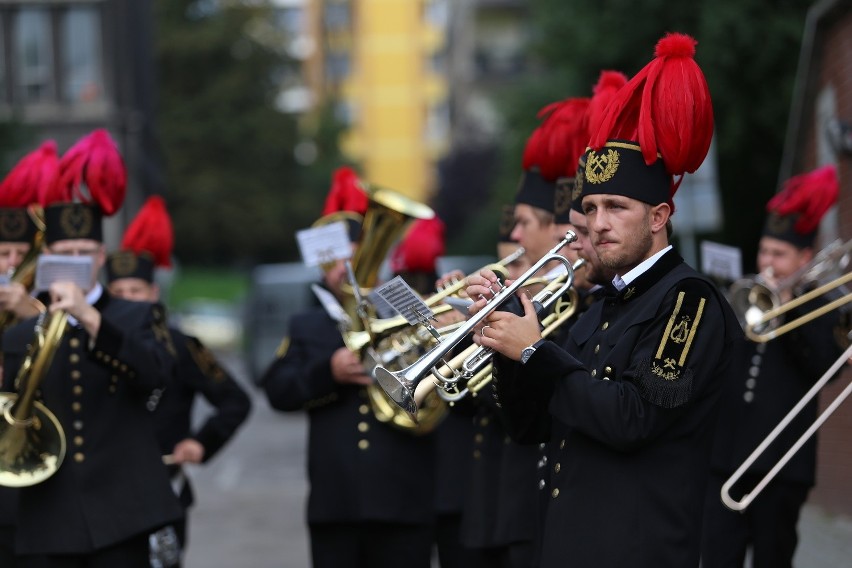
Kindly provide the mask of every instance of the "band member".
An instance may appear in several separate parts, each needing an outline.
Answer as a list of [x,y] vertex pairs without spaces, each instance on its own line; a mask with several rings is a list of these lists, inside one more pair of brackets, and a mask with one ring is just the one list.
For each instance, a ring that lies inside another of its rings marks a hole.
[[[52,363],[41,378],[30,375],[27,380],[39,380],[39,400],[54,413],[69,442],[66,458],[51,477],[38,484],[21,488],[16,543],[20,567],[104,566],[149,567],[148,534],[159,527],[179,520],[183,511],[171,488],[154,435],[152,417],[143,405],[154,388],[160,388],[173,372],[174,361],[161,310],[154,306],[112,298],[98,282],[97,275],[105,260],[101,218],[116,213],[125,196],[126,171],[114,143],[106,132],[98,129],[74,145],[60,160],[60,178],[46,198],[46,254],[89,258],[92,269],[86,281],[57,280],[43,296],[52,318],[67,313],[69,321],[56,347]],[[34,337],[34,330],[41,317],[28,319],[7,330],[2,338],[5,390],[11,389]],[[74,197],[84,196],[91,201],[75,202]]]
[[[499,352],[495,381],[504,416],[514,432],[551,440],[551,495],[545,519],[541,566],[616,567],[627,566],[684,567],[698,564],[701,520],[714,423],[722,384],[730,363],[730,351],[741,334],[734,315],[712,283],[686,265],[668,243],[666,225],[672,211],[673,177],[697,169],[708,151],[712,129],[712,111],[703,75],[693,60],[695,41],[686,35],[672,34],[658,42],[655,59],[616,94],[598,131],[591,136],[581,188],[582,203],[593,244],[601,263],[615,273],[612,293],[590,307],[572,327],[565,349],[540,339],[539,323],[530,300],[521,295],[524,316],[491,310],[474,341]],[[486,294],[493,275],[470,276],[470,297]],[[672,136],[668,125],[677,124],[683,137]],[[477,301],[471,311],[483,310],[485,302]]]
[[[307,411],[309,420],[308,467],[310,491],[306,508],[313,567],[361,566],[373,568],[405,566],[429,568],[433,538],[434,500],[434,440],[430,435],[416,436],[379,421],[372,410],[367,389],[373,381],[358,356],[345,347],[338,325],[322,307],[315,307],[293,316],[289,325],[289,337],[283,342],[276,359],[264,373],[262,384],[272,408],[284,411]],[[367,197],[360,188],[354,173],[349,169],[337,172],[324,215],[343,210],[363,214],[367,207]],[[325,267],[322,285],[339,299],[346,300],[342,287],[346,277],[344,262],[338,261]],[[353,243],[357,243],[356,223],[351,223]]]
[[[720,488],[841,354],[847,345],[841,312],[834,310],[766,343],[749,343],[736,359],[733,369],[734,377],[724,394],[712,464],[712,477],[708,490],[701,564],[706,568],[744,567],[746,552],[750,549],[753,566],[790,567],[798,543],[797,526],[800,510],[815,482],[817,436],[811,437],[744,512],[733,512],[724,507],[720,499]],[[822,216],[837,200],[839,184],[834,166],[827,166],[791,178],[767,206],[768,215],[759,244],[757,262],[761,280],[771,289],[777,289],[781,303],[789,301],[815,283],[789,281],[799,271],[807,268],[814,255],[814,244]],[[816,419],[819,404],[815,397],[733,488],[732,497],[737,500],[756,485]],[[791,310],[784,320],[791,320],[830,301],[823,297]]]
[[[18,269],[36,243],[40,244],[43,238],[43,221],[38,203],[40,190],[55,183],[58,172],[58,158],[54,141],[48,141],[19,161],[0,185],[0,273],[9,279],[0,284],[0,309],[2,321],[0,332],[20,319],[37,315],[45,307],[30,294],[32,274],[25,274]],[[0,487],[0,566],[15,568],[14,545],[14,528],[17,498],[15,489]],[[21,269],[30,272],[34,271],[34,265]]]
[[[194,500],[192,488],[182,469],[183,464],[207,464],[233,436],[249,414],[251,402],[246,392],[218,362],[215,357],[197,338],[185,335],[172,325],[168,327],[177,355],[177,367],[175,379],[165,388],[155,389],[147,401],[147,408],[154,413],[156,432],[161,451],[169,465],[173,487],[187,513]],[[154,196],[147,200],[125,232],[120,250],[108,256],[106,270],[109,293],[125,300],[155,303],[160,302],[160,289],[155,280],[155,269],[170,269],[173,240],[172,224],[162,197]],[[203,422],[194,427],[191,420],[193,404],[197,396],[203,397],[213,409]],[[185,552],[187,537],[187,517],[173,526],[181,549]]]

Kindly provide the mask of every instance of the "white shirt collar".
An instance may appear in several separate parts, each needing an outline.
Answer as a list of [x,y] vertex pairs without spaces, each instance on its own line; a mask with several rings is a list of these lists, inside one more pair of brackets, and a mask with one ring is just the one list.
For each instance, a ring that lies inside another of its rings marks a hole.
[[672,249],[672,245],[669,245],[651,256],[629,271],[622,277],[616,274],[611,283],[619,292],[626,287],[637,278],[652,267],[665,253]]

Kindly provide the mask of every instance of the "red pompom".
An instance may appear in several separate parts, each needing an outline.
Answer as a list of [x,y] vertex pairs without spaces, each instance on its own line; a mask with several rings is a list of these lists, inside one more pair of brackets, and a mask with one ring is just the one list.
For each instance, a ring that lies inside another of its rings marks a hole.
[[52,139],[41,144],[39,148],[23,157],[13,168],[0,186],[0,207],[10,207],[14,208],[25,207],[35,203],[42,203],[40,196],[47,194],[55,184],[58,177],[59,167],[59,161],[56,144]]
[[660,39],[655,47],[655,57],[681,57],[694,58],[696,52],[695,48],[697,41],[693,38],[685,34],[674,32],[676,33],[669,33]]
[[445,230],[445,225],[437,216],[429,219],[419,219],[414,222],[405,237],[394,250],[390,261],[391,269],[394,273],[407,272],[435,272],[437,258],[444,254],[445,250],[444,236]]
[[89,204],[96,204],[105,216],[111,216],[120,209],[126,195],[127,176],[124,163],[116,145],[106,130],[98,129],[76,142],[62,157],[59,166],[60,171],[57,186],[47,195],[45,204],[77,201]]
[[131,251],[138,255],[144,252],[151,254],[154,258],[154,266],[167,268],[171,266],[171,258],[174,242],[173,226],[163,198],[159,196],[151,196],[143,205],[132,222],[128,225],[121,243],[121,249]]
[[827,165],[807,173],[792,177],[784,184],[782,191],[775,195],[767,204],[767,211],[775,213],[780,216],[795,214],[799,215],[794,227],[795,232],[803,235],[808,234],[816,230],[826,212],[836,203],[839,192],[839,182],[835,165]]
[[354,170],[345,166],[337,169],[334,173],[331,187],[325,201],[322,216],[341,211],[349,211],[363,215],[367,210],[369,199],[362,187]]

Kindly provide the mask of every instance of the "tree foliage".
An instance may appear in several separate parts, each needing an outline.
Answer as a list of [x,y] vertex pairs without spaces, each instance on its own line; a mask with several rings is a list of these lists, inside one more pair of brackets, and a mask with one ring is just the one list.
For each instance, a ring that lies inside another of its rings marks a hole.
[[259,2],[247,3],[202,2],[185,0],[157,0],[156,5],[156,53],[160,99],[158,121],[160,140],[165,154],[169,204],[175,223],[176,255],[185,262],[215,264],[279,259],[292,252],[292,232],[301,225],[310,204],[300,189],[299,172],[292,153],[298,136],[295,119],[276,110],[277,79],[290,63],[280,51],[255,39],[249,31],[258,22],[270,19],[268,8]]

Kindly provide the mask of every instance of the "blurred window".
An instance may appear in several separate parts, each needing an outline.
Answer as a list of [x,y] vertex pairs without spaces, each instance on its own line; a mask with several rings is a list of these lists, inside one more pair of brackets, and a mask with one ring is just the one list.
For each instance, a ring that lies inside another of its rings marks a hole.
[[16,68],[16,92],[22,102],[29,103],[43,102],[51,98],[54,86],[52,69],[53,65],[50,17],[47,9],[38,7],[24,7],[16,14],[14,25]]
[[64,101],[80,103],[98,102],[104,98],[102,63],[103,59],[100,28],[100,13],[95,6],[74,6],[63,13],[61,33],[63,65],[63,75],[62,96]]

